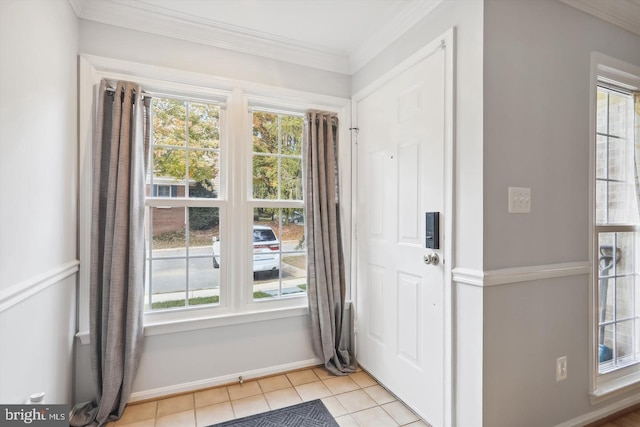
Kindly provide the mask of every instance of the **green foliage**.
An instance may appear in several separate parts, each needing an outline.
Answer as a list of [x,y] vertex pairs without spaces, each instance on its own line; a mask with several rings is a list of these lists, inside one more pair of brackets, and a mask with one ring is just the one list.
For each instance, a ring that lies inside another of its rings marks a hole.
[[266,298],[270,298],[274,296],[274,295],[265,292],[259,291],[255,291],[253,294],[253,298],[255,299]]
[[[279,199],[302,200],[302,163],[301,159],[302,149],[303,119],[299,117],[261,112],[253,112],[253,181],[254,197],[258,199]],[[278,197],[278,189],[280,185],[280,194]]]
[[[152,303],[152,310],[164,309],[181,307],[185,307],[185,299],[181,299],[179,300],[174,300],[158,302]],[[203,297],[195,297],[189,299],[189,305],[215,304],[219,303],[219,296],[215,296]]]
[[[153,134],[155,147],[153,155],[154,159],[154,172],[155,176],[173,177],[178,182],[187,179],[195,181],[208,190],[213,191],[213,183],[218,174],[218,151],[220,142],[219,127],[219,107],[208,104],[197,104],[173,99],[161,98],[154,98],[153,105]],[[189,145],[188,168],[187,174],[187,140]]]
[[[172,300],[152,303],[152,310],[166,309],[173,308],[185,307],[185,299],[181,299],[177,300]],[[213,304],[219,304],[219,296],[215,295],[214,296],[202,297],[197,297],[189,298],[189,305],[192,306],[196,305]],[[252,294],[254,299],[266,298],[270,298],[275,295],[260,291],[256,291]]]
[[[219,208],[203,207],[189,207],[189,226],[191,230],[208,230],[218,225],[219,225]],[[212,185],[204,185],[198,182],[194,187],[190,188],[189,195],[191,197],[204,198],[216,198],[216,192],[208,189]]]

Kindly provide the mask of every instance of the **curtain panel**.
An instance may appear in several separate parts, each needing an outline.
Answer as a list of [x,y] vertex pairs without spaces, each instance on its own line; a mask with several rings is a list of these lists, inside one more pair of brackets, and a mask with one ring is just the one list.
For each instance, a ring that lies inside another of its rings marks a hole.
[[70,424],[74,426],[100,426],[121,417],[129,397],[141,355],[143,336],[144,269],[144,212],[145,182],[150,132],[150,97],[143,97],[141,86],[128,82],[118,82],[115,91],[107,89],[107,82],[103,80],[100,85],[95,129],[92,146],[93,158],[93,188],[90,271],[90,331],[92,371],[98,392],[96,401],[79,404],[73,409]]
[[339,212],[338,169],[337,155],[338,149],[338,117],[332,113],[312,111],[307,113],[306,120],[305,140],[303,146],[303,164],[305,176],[305,221],[308,250],[308,294],[313,348],[315,353],[323,362],[328,371],[336,375],[344,375],[355,370],[356,366],[355,359],[350,355],[346,343],[349,335],[343,331],[343,321],[345,313],[345,269],[341,235],[341,228]]

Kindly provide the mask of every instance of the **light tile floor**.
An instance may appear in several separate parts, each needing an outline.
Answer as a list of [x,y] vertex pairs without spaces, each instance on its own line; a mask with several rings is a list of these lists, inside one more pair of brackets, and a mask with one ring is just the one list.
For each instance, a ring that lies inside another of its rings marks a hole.
[[320,398],[341,427],[358,426],[362,427],[385,426],[428,426],[401,402],[377,383],[373,378],[363,371],[340,377],[333,376],[322,368],[310,368],[233,385],[213,388],[192,393],[128,406],[120,420],[108,424],[108,427],[200,427],[280,408]]

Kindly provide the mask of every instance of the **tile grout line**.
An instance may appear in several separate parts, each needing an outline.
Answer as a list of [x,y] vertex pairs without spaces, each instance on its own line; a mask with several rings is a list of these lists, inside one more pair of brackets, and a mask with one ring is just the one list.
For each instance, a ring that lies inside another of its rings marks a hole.
[[[405,426],[414,422],[423,421],[408,407],[394,395],[381,385],[372,377],[374,384],[369,384],[365,386],[361,385],[356,381],[350,378],[356,387],[356,389],[335,393],[331,388],[327,386],[326,382],[336,378],[318,375],[313,368],[308,371],[313,374],[316,379],[312,381],[296,385],[294,385],[292,380],[288,376],[286,372],[282,374],[287,381],[289,386],[269,391],[274,392],[291,388],[293,389],[298,399],[302,402],[306,402],[302,397],[297,387],[302,385],[318,383],[325,387],[331,395],[316,399],[334,398],[339,405],[347,412],[337,417],[348,416],[353,419],[352,415],[376,408],[380,408],[386,414],[399,426]],[[365,408],[352,412],[347,409],[337,397],[353,391],[361,391],[376,404],[369,408]],[[402,424],[390,413],[382,406],[393,403],[398,402],[418,419]],[[380,403],[371,395],[365,389],[377,387],[375,386],[379,386],[390,395],[393,400],[389,402]],[[230,386],[217,387],[223,389],[228,400],[219,403],[229,402],[234,419],[238,419],[237,413],[234,407],[229,388]],[[254,396],[261,396],[266,403],[269,410],[275,410],[272,404],[267,398],[263,385],[260,384],[259,380],[255,380],[257,386],[260,393]],[[190,394],[195,427],[198,425],[198,420],[196,404],[196,392]],[[154,426],[158,426],[159,402],[165,399],[160,399],[155,402],[155,415],[153,423]],[[203,407],[216,405],[204,405]],[[215,386],[210,389],[215,389]]]

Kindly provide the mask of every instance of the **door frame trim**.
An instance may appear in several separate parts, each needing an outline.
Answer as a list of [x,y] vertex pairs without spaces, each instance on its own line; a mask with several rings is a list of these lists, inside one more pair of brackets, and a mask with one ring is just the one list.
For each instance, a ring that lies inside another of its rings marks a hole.
[[[443,262],[444,270],[443,274],[444,300],[443,312],[444,338],[443,346],[444,350],[444,379],[443,390],[444,402],[443,415],[444,425],[455,426],[455,376],[454,363],[455,355],[454,318],[454,299],[452,283],[452,271],[454,267],[454,255],[455,183],[455,153],[456,96],[455,86],[456,64],[456,28],[451,27],[419,50],[352,96],[352,127],[355,131],[352,135],[352,210],[353,214],[352,241],[352,260],[357,263],[357,225],[358,175],[357,130],[358,126],[357,106],[359,102],[401,73],[440,50],[445,49],[445,126],[444,175],[443,179],[445,211],[443,215],[444,222],[443,235],[444,239]],[[352,270],[352,292],[354,331],[356,331],[353,347],[357,358],[357,328],[358,288],[357,265]]]

